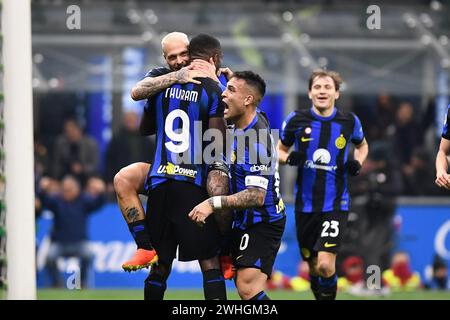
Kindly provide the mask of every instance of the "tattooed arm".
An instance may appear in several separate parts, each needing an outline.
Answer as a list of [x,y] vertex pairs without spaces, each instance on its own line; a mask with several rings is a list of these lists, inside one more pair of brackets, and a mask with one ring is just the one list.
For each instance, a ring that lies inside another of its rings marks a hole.
[[156,77],[147,77],[140,81],[132,88],[131,92],[131,96],[133,100],[137,101],[147,99],[162,90],[163,90],[176,83],[184,84],[189,82],[197,84],[201,84],[198,80],[194,80],[194,78],[199,77],[206,77],[205,72],[201,70],[192,70],[192,67],[188,66],[176,71],[163,75]]
[[[261,207],[264,203],[265,198],[266,194],[266,190],[261,188],[253,187],[247,187],[247,189],[232,195],[220,197],[221,205],[222,210],[231,209],[237,209],[239,210],[249,208],[257,207]],[[214,198],[209,198],[195,207],[189,214],[189,218],[195,222],[200,224],[204,224],[207,217],[215,211],[214,206]]]

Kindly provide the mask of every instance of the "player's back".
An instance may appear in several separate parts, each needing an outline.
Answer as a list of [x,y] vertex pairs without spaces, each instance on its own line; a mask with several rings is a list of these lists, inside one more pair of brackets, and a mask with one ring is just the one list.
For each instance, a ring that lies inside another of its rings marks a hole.
[[147,108],[153,108],[156,121],[156,147],[155,154],[146,184],[146,190],[152,189],[168,179],[172,179],[192,183],[200,187],[204,187],[207,173],[203,155],[204,144],[203,139],[203,134],[209,127],[209,118],[223,117],[223,106],[221,100],[221,90],[215,82],[208,78],[199,78],[200,84],[189,83],[185,84],[175,84],[156,95],[147,103]]

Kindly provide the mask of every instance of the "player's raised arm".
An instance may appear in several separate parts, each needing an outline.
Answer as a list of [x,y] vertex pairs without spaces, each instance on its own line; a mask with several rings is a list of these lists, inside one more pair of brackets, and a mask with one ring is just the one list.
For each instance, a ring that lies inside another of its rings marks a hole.
[[447,173],[448,169],[448,163],[447,156],[450,155],[450,141],[442,137],[440,144],[438,152],[436,158],[436,164],[435,162],[436,170],[436,178],[435,182],[438,186],[443,188],[450,189],[450,175]]

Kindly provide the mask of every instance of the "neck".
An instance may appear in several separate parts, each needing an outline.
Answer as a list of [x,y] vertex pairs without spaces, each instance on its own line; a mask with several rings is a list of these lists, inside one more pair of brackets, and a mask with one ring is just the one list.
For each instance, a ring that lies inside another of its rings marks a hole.
[[235,122],[235,128],[238,129],[244,129],[251,123],[254,118],[256,114],[256,108],[248,112],[247,112]]
[[327,117],[331,116],[334,110],[334,106],[324,109],[320,109],[313,105],[313,111],[317,114],[323,117]]

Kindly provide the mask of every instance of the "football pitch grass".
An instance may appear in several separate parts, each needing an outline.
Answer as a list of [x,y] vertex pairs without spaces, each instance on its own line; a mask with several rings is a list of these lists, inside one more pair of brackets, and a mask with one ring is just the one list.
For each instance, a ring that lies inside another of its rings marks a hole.
[[[38,292],[38,299],[41,300],[143,300],[143,290],[119,290],[115,289],[107,290],[77,290],[55,289],[40,289]],[[415,291],[413,292],[397,292],[384,296],[357,297],[346,293],[338,293],[337,300],[450,300],[450,291]],[[313,300],[314,298],[311,292],[298,292],[283,290],[266,291],[272,300]],[[165,296],[165,300],[203,300],[203,290],[177,290],[167,290]],[[232,290],[228,290],[228,300],[240,300],[236,291]]]

